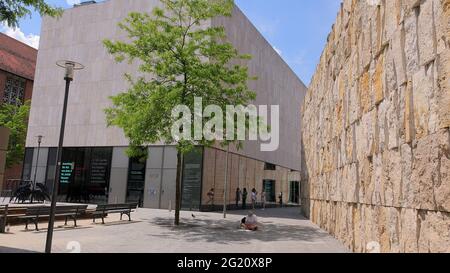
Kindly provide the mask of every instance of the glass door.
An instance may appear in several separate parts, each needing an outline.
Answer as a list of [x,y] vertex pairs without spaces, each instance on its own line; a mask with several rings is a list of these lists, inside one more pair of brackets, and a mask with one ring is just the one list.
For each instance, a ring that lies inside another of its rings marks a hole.
[[291,181],[290,184],[290,189],[289,202],[295,204],[299,204],[300,188],[300,183],[297,181]]
[[275,181],[273,180],[263,180],[263,187],[266,194],[266,202],[276,202]]

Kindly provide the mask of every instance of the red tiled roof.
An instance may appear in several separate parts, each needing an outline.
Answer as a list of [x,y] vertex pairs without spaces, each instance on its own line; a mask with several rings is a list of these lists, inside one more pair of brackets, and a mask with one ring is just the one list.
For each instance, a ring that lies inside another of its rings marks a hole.
[[37,54],[37,50],[0,32],[0,69],[19,76],[27,79],[34,80],[35,69],[36,65]]

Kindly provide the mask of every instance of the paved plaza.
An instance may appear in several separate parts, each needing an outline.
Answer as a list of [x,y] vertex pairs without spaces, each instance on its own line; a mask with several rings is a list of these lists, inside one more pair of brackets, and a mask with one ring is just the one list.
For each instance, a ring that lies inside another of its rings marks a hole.
[[[227,215],[227,219],[223,219],[223,214],[217,213],[181,212],[182,225],[178,227],[173,226],[174,213],[166,210],[139,209],[132,215],[133,221],[120,221],[119,215],[111,215],[105,219],[106,224],[102,225],[100,220],[95,224],[90,220],[80,220],[78,228],[74,229],[69,221],[69,226],[63,228],[63,222],[58,222],[54,234],[53,252],[63,253],[72,251],[86,253],[279,253],[312,253],[349,252],[346,248],[339,242],[300,215],[298,208],[256,210],[257,215],[262,225],[261,231],[251,232],[238,229],[239,223],[246,211],[231,212]],[[0,234],[0,252],[41,252],[45,249],[46,225],[42,223],[39,231],[30,230],[25,232],[24,225],[15,226],[11,227],[9,234]]]

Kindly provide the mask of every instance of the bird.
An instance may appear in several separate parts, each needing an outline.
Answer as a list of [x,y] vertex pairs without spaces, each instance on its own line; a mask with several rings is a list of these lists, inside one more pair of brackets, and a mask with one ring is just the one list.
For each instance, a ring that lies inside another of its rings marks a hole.
[[196,218],[197,217],[193,214],[191,214],[192,218]]

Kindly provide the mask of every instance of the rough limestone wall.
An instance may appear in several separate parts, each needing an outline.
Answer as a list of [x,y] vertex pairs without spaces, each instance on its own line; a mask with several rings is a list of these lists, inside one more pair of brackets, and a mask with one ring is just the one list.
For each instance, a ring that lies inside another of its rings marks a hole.
[[302,112],[304,146],[309,177],[304,189],[308,190],[302,196],[306,212],[314,222],[331,233],[353,251],[360,252],[376,251],[378,243],[382,252],[450,252],[450,16],[450,0],[345,0],[339,13],[305,99]]

